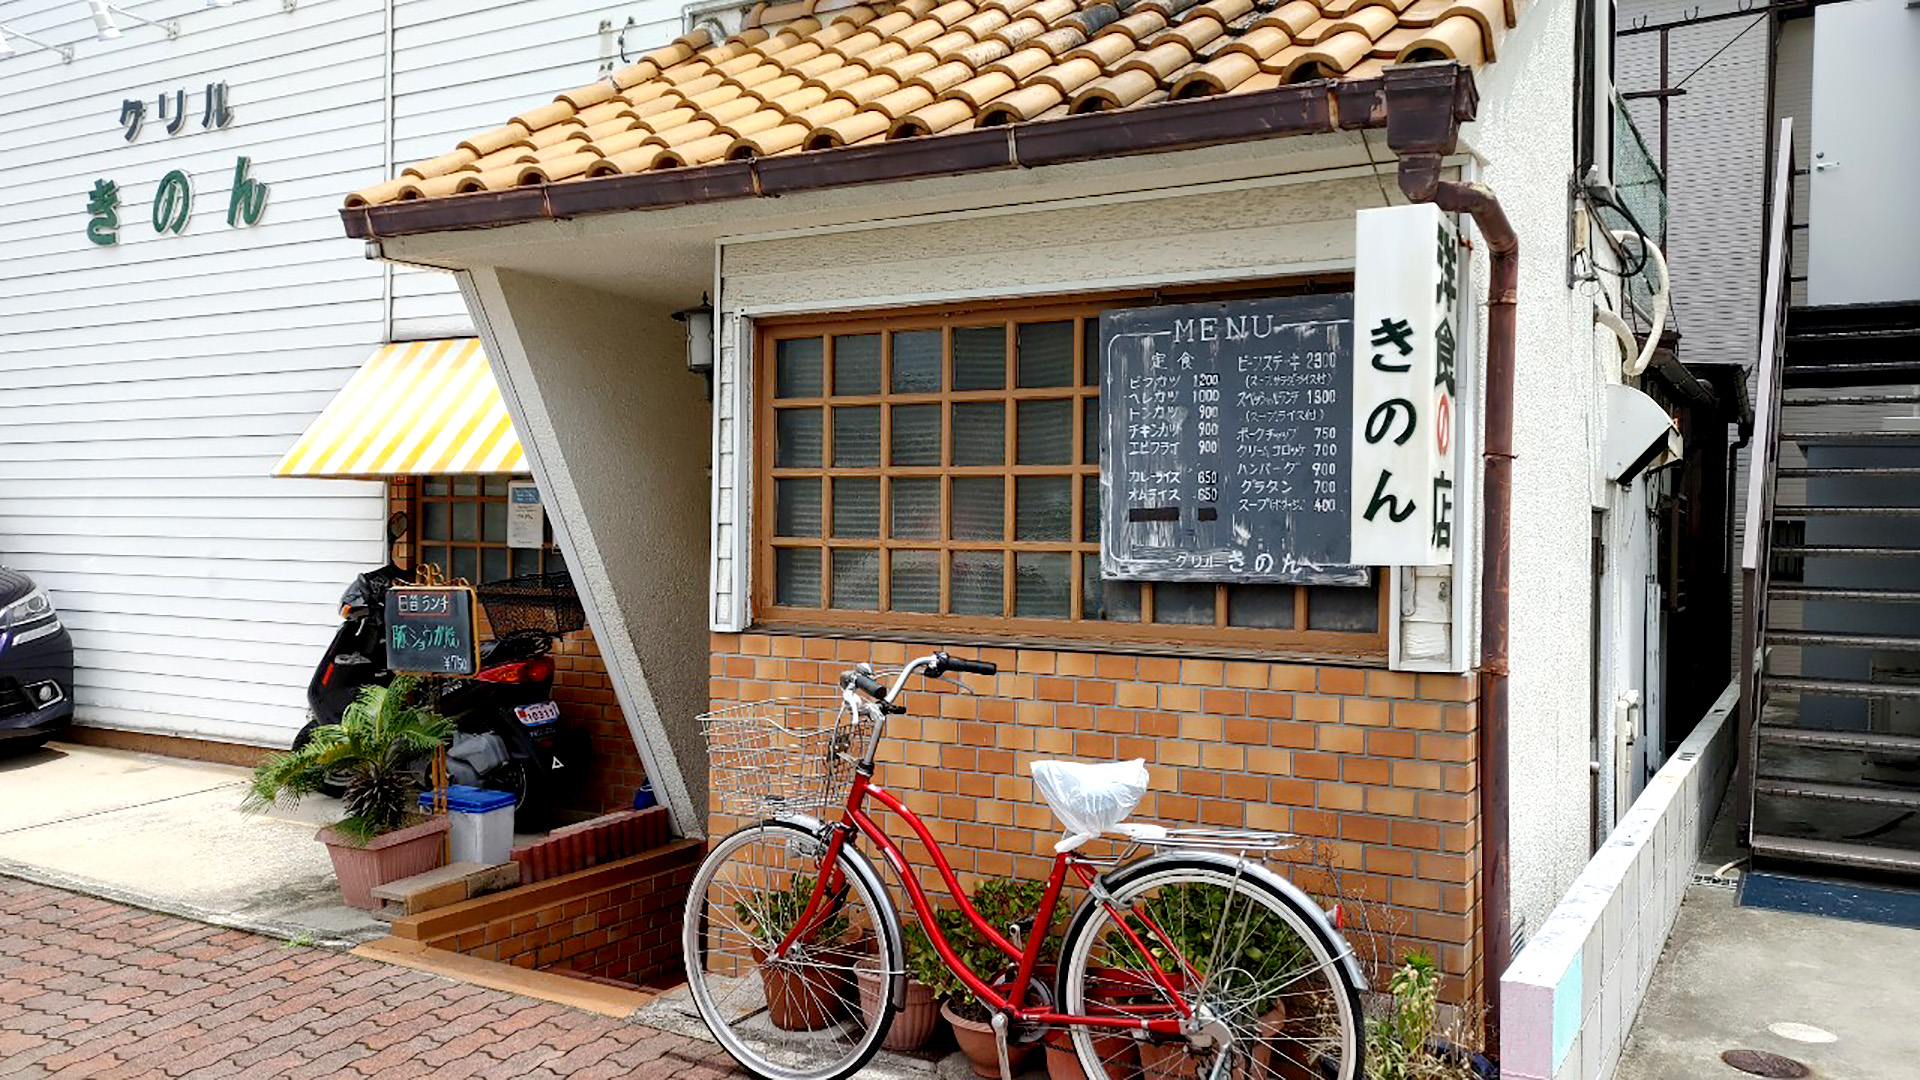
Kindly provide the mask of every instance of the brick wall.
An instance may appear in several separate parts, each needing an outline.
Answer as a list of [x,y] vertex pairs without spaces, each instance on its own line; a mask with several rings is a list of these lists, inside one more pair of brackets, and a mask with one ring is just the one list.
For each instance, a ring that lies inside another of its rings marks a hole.
[[589,869],[393,921],[394,936],[488,960],[544,970],[558,968],[641,985],[672,978],[681,971],[680,927],[687,891],[706,847],[699,841],[675,841],[648,852]]
[[[559,805],[565,809],[593,815],[629,807],[636,789],[645,779],[644,767],[613,691],[590,627],[560,638],[553,653],[556,669],[552,698],[561,710],[564,747],[584,745],[585,753],[563,754],[571,774],[560,781]],[[388,481],[389,510],[411,512],[411,479],[398,478]],[[396,560],[402,567],[412,567],[411,540],[403,540],[396,548]]]
[[[1355,948],[1366,961],[1395,961],[1406,948],[1423,948],[1440,960],[1451,1001],[1469,1001],[1478,985],[1478,852],[1473,682],[1466,676],[1411,674],[1341,665],[1179,657],[1131,652],[953,649],[997,663],[997,677],[961,676],[979,695],[910,688],[909,715],[892,718],[876,779],[923,817],[968,886],[979,876],[1044,877],[1059,829],[1028,776],[1027,762],[1046,756],[1098,761],[1144,757],[1151,768],[1152,790],[1133,815],[1136,820],[1281,830],[1308,837],[1333,872],[1302,865],[1289,873],[1315,897],[1342,896]],[[782,634],[712,634],[710,687],[714,706],[826,691],[840,671],[863,659],[884,667],[936,646]],[[917,863],[924,854],[905,828],[882,824]],[[715,806],[712,827],[716,836],[738,824]]]

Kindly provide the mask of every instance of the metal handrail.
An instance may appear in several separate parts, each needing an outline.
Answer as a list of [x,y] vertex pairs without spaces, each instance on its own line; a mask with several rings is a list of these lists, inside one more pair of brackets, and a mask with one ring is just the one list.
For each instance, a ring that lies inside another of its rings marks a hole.
[[1766,265],[1761,332],[1756,360],[1758,383],[1755,400],[1741,564],[1742,618],[1740,649],[1740,747],[1736,783],[1743,805],[1741,836],[1744,841],[1751,836],[1760,713],[1763,706],[1764,640],[1771,569],[1772,527],[1778,465],[1782,375],[1792,274],[1789,224],[1792,220],[1794,163],[1791,117],[1781,120],[1776,152],[1767,224]]

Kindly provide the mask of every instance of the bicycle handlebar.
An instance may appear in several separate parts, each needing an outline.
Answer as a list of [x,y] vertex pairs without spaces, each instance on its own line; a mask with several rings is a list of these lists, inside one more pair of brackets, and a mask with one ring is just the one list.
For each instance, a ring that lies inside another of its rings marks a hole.
[[844,688],[857,689],[888,712],[902,712],[904,707],[893,704],[909,676],[918,671],[924,671],[929,677],[938,678],[949,670],[991,676],[997,673],[997,666],[993,662],[951,657],[943,650],[930,655],[912,660],[903,667],[891,687],[886,686],[873,676],[867,666],[845,672],[840,676],[840,685]]

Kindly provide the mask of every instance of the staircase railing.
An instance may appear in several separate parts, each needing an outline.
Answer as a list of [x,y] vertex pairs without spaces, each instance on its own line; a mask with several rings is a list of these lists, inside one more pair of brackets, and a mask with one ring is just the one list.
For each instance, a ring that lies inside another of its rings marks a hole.
[[1741,562],[1742,616],[1740,655],[1739,759],[1736,780],[1743,808],[1741,836],[1744,841],[1751,836],[1762,693],[1771,563],[1773,515],[1778,464],[1782,376],[1790,295],[1792,255],[1789,226],[1793,211],[1794,162],[1791,118],[1783,118],[1780,124],[1766,225],[1764,304],[1756,363],[1758,383],[1754,400],[1754,425],[1749,447],[1748,483]]

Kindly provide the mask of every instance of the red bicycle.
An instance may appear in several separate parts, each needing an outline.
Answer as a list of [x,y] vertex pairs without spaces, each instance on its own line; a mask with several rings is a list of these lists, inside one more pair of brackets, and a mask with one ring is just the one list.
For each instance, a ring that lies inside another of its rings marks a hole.
[[[873,780],[875,756],[910,675],[995,674],[995,665],[936,653],[908,662],[887,687],[866,664],[841,676],[839,697],[735,707],[702,717],[712,757],[713,796],[722,811],[757,819],[716,843],[692,882],[683,935],[691,999],[716,1040],[747,1069],[769,1080],[837,1080],[855,1074],[875,1056],[907,994],[902,922],[891,895],[856,840],[868,839],[890,866],[939,958],[990,1014],[1003,1077],[1010,1076],[1008,1049],[1064,1031],[1087,1077],[1235,1080],[1355,1080],[1362,1076],[1362,971],[1328,914],[1266,863],[1269,855],[1298,843],[1286,834],[1233,830],[1172,829],[1124,821],[1147,786],[1144,763],[1034,762],[1035,784],[1071,834],[1057,844],[1039,910],[1011,926],[991,926],[969,900],[926,823]],[[948,896],[1001,961],[994,971],[969,968],[942,932],[927,893],[903,852],[868,816],[870,800],[902,820],[927,850]],[[1069,879],[1085,890],[1051,965],[1040,956]],[[1104,833],[1123,842],[1121,857],[1102,861],[1079,853],[1080,845]],[[815,816],[838,806],[838,821]]]

